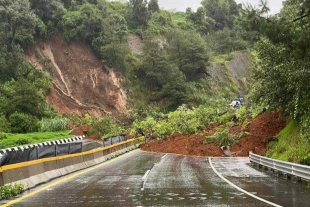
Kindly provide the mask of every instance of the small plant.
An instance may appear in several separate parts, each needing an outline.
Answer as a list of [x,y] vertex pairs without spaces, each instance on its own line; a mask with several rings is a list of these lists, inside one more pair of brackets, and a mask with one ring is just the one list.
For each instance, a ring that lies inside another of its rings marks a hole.
[[241,133],[235,137],[234,138],[234,139],[239,140],[244,139],[242,138],[247,137],[251,135],[249,132],[243,132]]
[[243,122],[241,127],[243,131],[245,131],[249,125],[250,123],[248,119],[245,119]]
[[236,111],[236,115],[237,119],[241,122],[245,120],[246,118],[247,113],[246,108],[242,106],[243,107],[241,107]]
[[206,137],[204,143],[207,144],[215,143],[217,145],[221,147],[222,146],[230,146],[235,144],[235,140],[230,136],[227,129],[223,128],[218,128],[216,133],[212,136],[210,136]]
[[77,81],[77,77],[75,76],[73,76],[72,79],[72,81],[76,82]]
[[14,185],[5,185],[0,188],[1,195],[1,199],[7,199],[11,197],[15,196],[24,192],[24,185],[22,184],[16,184]]

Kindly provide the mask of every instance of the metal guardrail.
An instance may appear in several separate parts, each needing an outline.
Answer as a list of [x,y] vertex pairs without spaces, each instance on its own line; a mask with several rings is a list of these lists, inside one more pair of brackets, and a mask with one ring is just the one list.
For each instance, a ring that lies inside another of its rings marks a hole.
[[249,154],[250,161],[269,168],[276,170],[279,172],[280,172],[295,176],[303,179],[310,180],[310,166],[302,165],[288,162],[280,161],[265,157],[257,155],[251,152]]

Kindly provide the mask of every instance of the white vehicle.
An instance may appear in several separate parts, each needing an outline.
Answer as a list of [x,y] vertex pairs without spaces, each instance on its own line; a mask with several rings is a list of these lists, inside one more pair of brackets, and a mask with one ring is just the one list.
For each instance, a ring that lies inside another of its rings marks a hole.
[[242,105],[243,107],[244,102],[243,98],[237,98],[229,104],[231,106],[236,109],[239,109]]

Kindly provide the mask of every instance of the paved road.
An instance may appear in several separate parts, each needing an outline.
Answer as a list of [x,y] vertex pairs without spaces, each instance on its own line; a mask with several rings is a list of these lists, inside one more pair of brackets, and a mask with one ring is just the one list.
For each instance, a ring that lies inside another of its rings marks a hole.
[[[240,206],[245,207],[256,206],[273,206],[262,201],[256,199],[238,190],[230,185],[216,174],[211,167],[208,158],[188,157],[182,155],[147,153],[137,150],[96,167],[88,172],[72,175],[59,179],[35,189],[22,195],[21,200],[8,206],[21,206],[44,207],[48,206],[67,207],[72,206],[77,207],[81,206],[85,207],[92,206],[116,207],[131,206],[200,206]],[[308,200],[310,193],[310,189],[293,182],[269,176],[255,170],[248,166],[248,159],[244,158],[229,158],[225,159],[221,158],[213,158],[212,161],[214,168],[227,179],[236,185],[252,194],[276,204],[289,207],[296,206],[302,207],[309,206]],[[7,201],[1,203],[2,205],[11,204]]]

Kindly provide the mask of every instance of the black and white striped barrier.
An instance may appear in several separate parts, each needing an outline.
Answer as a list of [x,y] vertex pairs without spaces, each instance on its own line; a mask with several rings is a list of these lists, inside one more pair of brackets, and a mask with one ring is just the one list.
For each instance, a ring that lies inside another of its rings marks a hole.
[[70,138],[63,139],[54,141],[49,141],[41,143],[28,145],[15,147],[9,148],[4,149],[0,150],[0,157],[3,154],[7,153],[5,152],[17,151],[31,148],[35,147],[39,147],[55,145],[65,144],[70,143],[82,141],[85,136],[84,135],[82,136],[77,136]]

